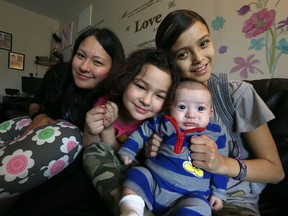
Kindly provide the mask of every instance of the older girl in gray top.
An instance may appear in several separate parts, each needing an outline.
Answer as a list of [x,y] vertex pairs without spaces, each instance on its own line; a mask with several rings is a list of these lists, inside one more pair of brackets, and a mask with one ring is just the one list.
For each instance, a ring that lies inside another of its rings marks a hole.
[[[259,195],[265,184],[257,184],[251,182],[266,183],[277,183],[284,178],[284,173],[275,143],[266,123],[274,118],[274,116],[261,99],[250,84],[240,81],[228,81],[224,75],[216,76],[212,74],[212,66],[214,62],[215,52],[208,26],[204,19],[198,14],[193,11],[187,10],[177,10],[168,14],[162,21],[157,31],[156,38],[156,46],[172,53],[174,57],[182,78],[196,80],[209,86],[212,92],[214,107],[214,113],[212,120],[217,122],[226,131],[230,153],[228,158],[219,154],[215,142],[207,137],[196,137],[191,139],[191,144],[190,149],[193,153],[191,155],[194,165],[198,167],[214,173],[223,174],[230,177],[227,189],[227,200],[218,215],[230,215],[234,213],[238,215],[259,215],[258,206],[258,201]],[[161,142],[154,141],[159,148]]]

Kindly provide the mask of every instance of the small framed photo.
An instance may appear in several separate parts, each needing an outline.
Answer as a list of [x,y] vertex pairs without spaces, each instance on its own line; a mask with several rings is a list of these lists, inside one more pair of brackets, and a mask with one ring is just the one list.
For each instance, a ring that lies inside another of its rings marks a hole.
[[9,52],[8,63],[8,68],[13,69],[20,70],[24,70],[25,56],[24,54],[13,52]]
[[63,29],[62,34],[62,39],[61,46],[62,44],[62,49],[64,49],[71,45],[72,44],[72,40],[73,26],[73,22],[70,23]]
[[6,32],[0,31],[0,49],[4,49],[10,51],[11,51],[12,47],[12,34]]

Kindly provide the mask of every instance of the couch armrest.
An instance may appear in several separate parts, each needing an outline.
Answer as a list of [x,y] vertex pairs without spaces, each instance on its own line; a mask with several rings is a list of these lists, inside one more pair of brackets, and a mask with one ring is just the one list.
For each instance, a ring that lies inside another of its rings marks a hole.
[[[277,147],[284,170],[286,175],[283,181],[278,184],[268,184],[260,196],[259,205],[262,216],[286,215],[288,211],[287,199],[283,199],[283,195],[288,194],[288,79],[280,78],[273,78],[271,79],[266,79],[247,81],[252,84],[257,92],[274,114],[276,118],[267,123],[271,131],[273,137],[276,143]],[[278,195],[282,194],[282,196]]]

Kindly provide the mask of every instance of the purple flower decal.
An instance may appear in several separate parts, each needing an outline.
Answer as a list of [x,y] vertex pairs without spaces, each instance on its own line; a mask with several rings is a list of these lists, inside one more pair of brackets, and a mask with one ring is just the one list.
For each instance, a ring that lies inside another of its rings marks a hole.
[[247,14],[250,10],[250,6],[249,5],[245,5],[243,6],[237,11],[238,13],[238,15],[242,16]]
[[248,72],[250,72],[252,74],[258,71],[263,74],[263,72],[255,66],[254,65],[260,62],[258,59],[253,59],[255,55],[253,54],[249,55],[246,61],[243,57],[238,57],[234,58],[234,61],[237,65],[232,68],[230,72],[231,73],[232,73],[236,72],[240,70],[240,76],[245,79],[249,78],[248,77]]
[[221,46],[218,50],[218,53],[221,54],[223,54],[227,52],[228,47],[225,45]]
[[287,16],[286,20],[281,20],[283,21],[278,22],[278,26],[277,29],[278,29],[282,28],[286,26],[286,31],[288,31],[288,18]]

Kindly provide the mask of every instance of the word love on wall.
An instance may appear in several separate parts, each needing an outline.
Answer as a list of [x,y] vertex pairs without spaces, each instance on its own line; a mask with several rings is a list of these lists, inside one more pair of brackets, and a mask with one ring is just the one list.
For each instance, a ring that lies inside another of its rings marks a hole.
[[159,14],[155,16],[145,20],[144,21],[138,20],[135,22],[135,32],[138,32],[143,30],[150,26],[152,26],[161,22],[162,20],[162,14]]

